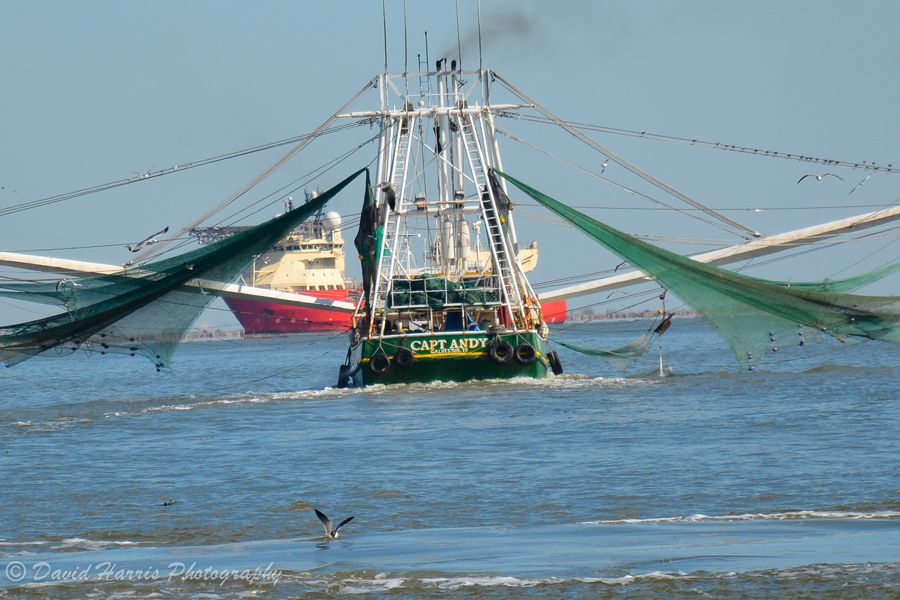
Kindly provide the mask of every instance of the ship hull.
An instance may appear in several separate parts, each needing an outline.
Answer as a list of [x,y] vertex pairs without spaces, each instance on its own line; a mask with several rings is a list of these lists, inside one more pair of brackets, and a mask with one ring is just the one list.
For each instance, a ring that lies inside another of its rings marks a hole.
[[544,321],[549,324],[557,324],[566,322],[568,309],[567,304],[567,300],[563,299],[564,300],[557,300],[542,302],[541,305]]
[[[346,313],[251,300],[242,300],[225,298],[225,302],[242,326],[246,335],[281,334],[327,331],[338,331],[350,329],[351,324],[351,315]],[[567,304],[566,299],[542,303],[545,322],[551,324],[564,323],[567,315]],[[334,300],[348,301],[348,290],[308,291],[303,294]]]
[[[426,383],[436,381],[462,381],[519,377],[540,378],[546,377],[550,369],[545,350],[546,342],[534,331],[499,333],[479,332],[432,333],[384,336],[379,338],[363,339],[355,349],[356,368],[352,376],[354,385],[413,383]],[[501,364],[491,356],[490,347],[497,339],[506,341],[513,350],[526,343],[534,349],[534,360],[526,363],[513,356]],[[401,347],[407,349],[412,353],[412,360],[404,367],[398,356]],[[387,358],[388,366],[384,369],[384,359],[379,363],[374,357],[381,353]]]
[[[350,328],[351,317],[350,313],[287,305],[260,301],[225,298],[226,304],[241,324],[246,335],[279,334],[346,330]],[[303,291],[304,294],[331,300],[348,301],[348,289],[322,291]]]

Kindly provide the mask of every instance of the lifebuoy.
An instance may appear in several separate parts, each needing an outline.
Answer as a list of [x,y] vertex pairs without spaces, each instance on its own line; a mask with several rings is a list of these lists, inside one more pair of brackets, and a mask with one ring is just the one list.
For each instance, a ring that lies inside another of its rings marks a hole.
[[394,357],[394,361],[398,367],[406,369],[411,366],[414,360],[414,354],[409,348],[403,347],[397,349]]
[[369,367],[374,374],[381,375],[387,372],[390,368],[390,360],[384,353],[380,352],[371,356],[369,363]]
[[495,363],[503,365],[508,363],[513,357],[514,352],[512,346],[506,341],[498,338],[489,346],[489,356]]
[[515,348],[514,356],[517,362],[523,365],[529,365],[534,363],[537,357],[535,349],[530,343],[522,343]]

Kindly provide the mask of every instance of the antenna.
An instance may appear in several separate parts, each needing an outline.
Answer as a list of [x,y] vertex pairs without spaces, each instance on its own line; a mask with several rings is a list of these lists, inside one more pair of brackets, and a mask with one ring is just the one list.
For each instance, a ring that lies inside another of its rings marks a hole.
[[386,8],[385,4],[386,0],[382,0],[383,24],[384,55],[384,70],[386,74],[388,71],[388,54],[387,43],[386,12]]
[[407,0],[404,0],[403,4],[404,16],[403,14],[404,32],[404,75],[405,89],[407,100],[409,95],[408,66],[408,47],[407,24]]
[[404,33],[404,76],[408,71],[408,44],[407,29],[408,31],[407,22],[407,0],[404,0],[403,5],[404,15],[403,13]]
[[[428,36],[427,31],[424,32],[425,46],[425,64],[426,66],[425,71],[427,72],[430,68],[429,50],[428,43]],[[431,82],[432,78],[428,76],[426,80],[427,84],[427,89],[429,96],[432,92]]]
[[482,60],[482,34],[481,25],[480,12],[481,1],[477,0],[477,14],[478,36],[479,62],[479,77],[481,76],[481,72],[483,67]]
[[462,68],[461,40],[460,33],[460,4],[459,0],[456,0],[456,22],[457,28],[458,48],[458,52],[459,66],[461,70]]

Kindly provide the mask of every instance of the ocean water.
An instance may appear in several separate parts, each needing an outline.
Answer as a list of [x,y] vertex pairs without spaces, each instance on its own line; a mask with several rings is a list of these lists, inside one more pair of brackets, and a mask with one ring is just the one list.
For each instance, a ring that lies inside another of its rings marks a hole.
[[[173,373],[157,373],[141,358],[77,355],[56,359],[37,358],[0,373],[0,598],[311,597],[358,594],[379,598],[509,598],[780,597],[897,598],[900,594],[900,349],[888,344],[809,344],[749,372],[740,370],[724,343],[699,320],[682,319],[663,338],[668,376],[659,377],[656,351],[623,375],[599,360],[558,349],[567,373],[551,379],[332,389],[345,349],[345,336],[332,334],[187,343],[180,348]],[[565,325],[559,339],[612,349],[644,332],[648,322]],[[337,518],[355,515],[338,540],[324,541],[313,507]]]

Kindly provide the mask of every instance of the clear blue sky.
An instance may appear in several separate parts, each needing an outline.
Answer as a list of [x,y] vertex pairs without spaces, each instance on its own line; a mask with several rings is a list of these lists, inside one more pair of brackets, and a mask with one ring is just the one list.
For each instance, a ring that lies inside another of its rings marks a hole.
[[[308,132],[384,67],[381,0],[347,2],[95,1],[39,1],[0,3],[0,187],[2,207]],[[884,1],[666,1],[556,2],[481,0],[485,63],[568,120],[817,156],[900,165],[900,79],[898,75],[900,3]],[[769,209],[728,214],[769,234],[865,211],[870,208],[808,208],[851,204],[886,205],[900,198],[900,176],[877,175],[855,194],[847,193],[865,174],[843,169],[844,180],[797,186],[799,175],[828,170],[821,166],[752,157],[688,146],[604,135],[601,140],[653,174],[712,207]],[[123,246],[167,224],[176,229],[230,194],[278,156],[276,151],[198,169],[0,218],[0,250],[25,251],[120,264],[129,258]],[[648,206],[510,142],[505,144],[507,169],[566,202],[596,206]],[[618,261],[563,228],[523,217],[518,220],[522,240],[538,239],[543,259],[534,280],[608,269]],[[409,65],[413,70],[428,30],[430,58],[456,49],[456,2],[409,2]],[[863,270],[898,257],[897,245],[850,268],[889,239],[865,247],[849,244],[822,259],[814,256],[753,274],[807,279]],[[587,211],[631,232],[737,241],[715,230],[699,229],[688,219],[649,211]],[[599,169],[599,157],[547,130],[501,121],[500,126],[542,145],[582,163]],[[368,136],[368,130],[322,143],[321,154],[306,153],[285,168],[281,182],[296,177]],[[403,71],[402,0],[387,0],[390,70]],[[468,43],[475,21],[475,0],[461,0],[465,66],[477,67],[477,45]],[[0,303],[0,324],[35,317]],[[899,294],[897,276],[875,291]],[[605,173],[630,185],[635,181],[620,169]],[[336,209],[356,212],[356,195]],[[337,172],[319,183],[326,188],[342,176]],[[701,248],[669,246],[682,252]],[[346,171],[363,164],[362,155]]]

